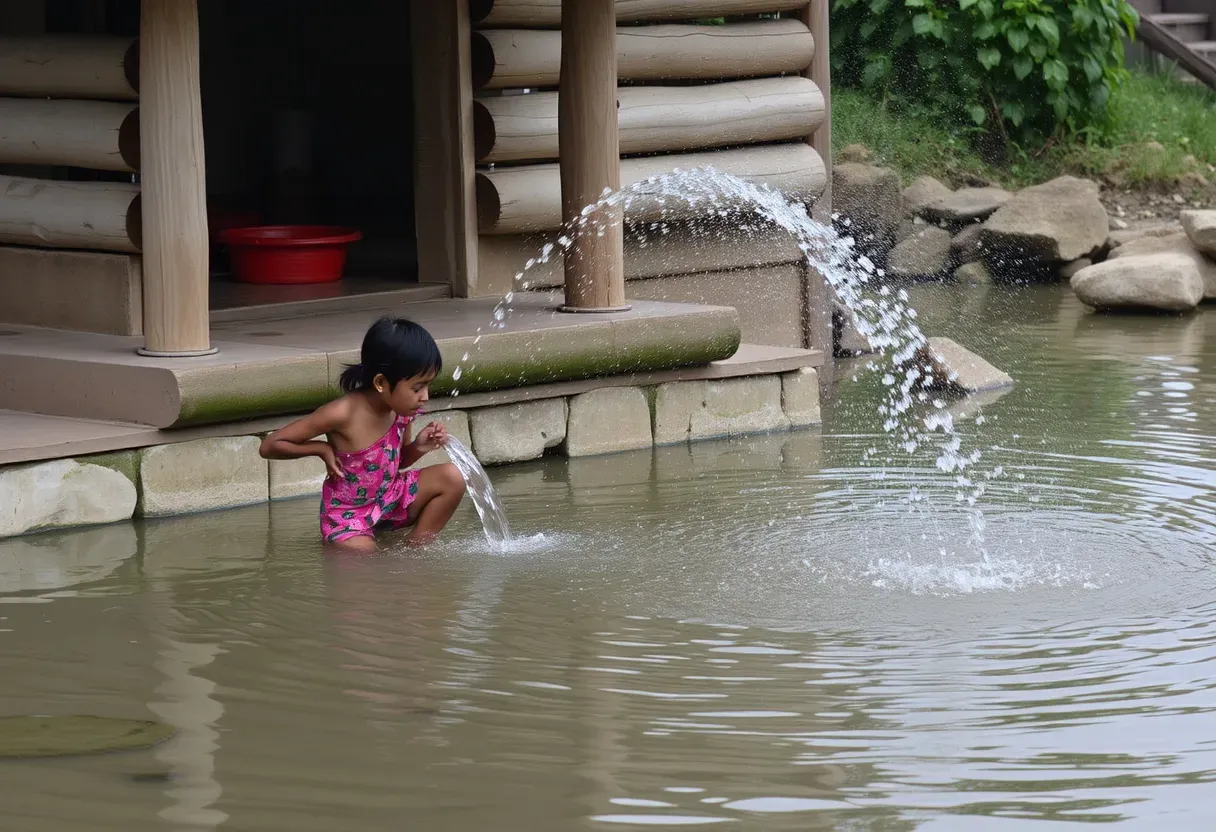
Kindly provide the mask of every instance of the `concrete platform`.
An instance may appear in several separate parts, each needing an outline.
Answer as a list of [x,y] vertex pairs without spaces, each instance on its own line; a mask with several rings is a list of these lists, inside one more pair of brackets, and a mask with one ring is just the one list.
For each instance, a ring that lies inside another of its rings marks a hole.
[[[82,419],[0,410],[0,466],[142,448],[207,438],[248,435],[271,431],[294,419],[295,415],[279,415],[244,421],[166,430],[138,424]],[[626,374],[604,378],[536,385],[457,397],[440,397],[432,400],[430,411],[437,413],[458,409],[471,409],[547,399],[572,397],[597,389],[636,386],[649,386],[682,381],[720,380],[758,375],[779,374],[821,366],[823,357],[821,352],[743,344],[731,358],[706,365],[675,370]]]
[[142,338],[6,326],[0,339],[0,364],[6,368],[0,391],[0,409],[164,428],[204,425],[306,411],[332,398],[343,365],[355,361],[366,327],[380,314],[403,314],[426,326],[438,340],[445,359],[445,375],[435,382],[438,395],[454,390],[451,372],[467,352],[459,389],[468,394],[541,384],[706,365],[735,354],[740,342],[739,318],[734,308],[638,301],[630,312],[611,315],[559,313],[557,294],[527,292],[517,297],[499,329],[493,326],[496,299],[447,299],[283,318],[217,322],[212,326],[217,355],[191,359],[156,359],[137,355]]

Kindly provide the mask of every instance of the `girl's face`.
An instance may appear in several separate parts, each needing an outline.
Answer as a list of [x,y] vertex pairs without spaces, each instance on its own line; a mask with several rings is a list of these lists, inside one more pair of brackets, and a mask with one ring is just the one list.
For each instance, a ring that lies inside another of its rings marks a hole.
[[434,379],[437,373],[432,372],[398,381],[396,385],[389,386],[387,381],[383,381],[383,388],[381,395],[385,403],[397,414],[405,416],[413,416],[429,402],[429,385]]

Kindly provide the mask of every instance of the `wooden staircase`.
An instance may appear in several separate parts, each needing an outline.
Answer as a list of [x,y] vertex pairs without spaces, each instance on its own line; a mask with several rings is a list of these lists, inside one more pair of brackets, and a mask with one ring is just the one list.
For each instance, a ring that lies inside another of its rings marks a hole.
[[1139,38],[1145,46],[1169,60],[1177,63],[1186,80],[1201,82],[1216,90],[1216,0],[1130,0],[1141,16]]

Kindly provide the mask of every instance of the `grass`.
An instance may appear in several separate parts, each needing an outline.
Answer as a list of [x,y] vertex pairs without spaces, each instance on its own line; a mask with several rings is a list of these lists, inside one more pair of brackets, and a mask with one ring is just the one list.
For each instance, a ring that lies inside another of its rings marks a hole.
[[996,180],[1008,187],[1020,187],[1067,174],[1099,178],[1117,187],[1163,190],[1204,187],[1199,176],[1216,181],[1216,94],[1201,85],[1185,84],[1167,75],[1135,72],[1113,99],[1110,123],[1100,139],[1089,141],[1077,139],[1030,151],[1015,149],[1005,165],[988,165],[972,147],[965,131],[954,132],[934,118],[903,114],[855,90],[833,89],[833,143],[835,152],[850,144],[861,143],[871,150],[876,160],[897,169],[907,181],[927,173],[955,186],[972,179]]

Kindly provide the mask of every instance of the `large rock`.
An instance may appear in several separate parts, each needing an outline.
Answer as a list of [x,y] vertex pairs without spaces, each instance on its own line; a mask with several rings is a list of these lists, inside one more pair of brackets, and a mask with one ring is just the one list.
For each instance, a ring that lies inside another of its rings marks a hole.
[[850,233],[861,243],[866,243],[869,237],[880,243],[887,241],[894,235],[902,219],[903,199],[899,174],[892,170],[858,163],[837,164],[832,171],[833,211],[849,221]]
[[1204,283],[1192,258],[1176,253],[1161,253],[1119,257],[1091,266],[1078,272],[1071,280],[1072,288],[1083,303],[1096,309],[1145,309],[1175,312],[1182,312],[1194,309],[1204,297]]
[[474,454],[483,465],[490,465],[524,461],[540,458],[546,450],[559,447],[566,440],[567,406],[565,399],[546,400],[481,408],[472,411],[470,415],[470,430]]
[[1108,216],[1098,197],[1099,189],[1094,182],[1065,176],[1043,184],[1024,189],[995,212],[984,224],[981,241],[991,265],[1019,265],[1064,263],[1090,256],[1105,246],[1109,233]]
[[1208,255],[1216,256],[1216,210],[1188,210],[1181,213],[1181,219],[1184,230],[1196,248]]
[[959,226],[985,220],[1013,198],[1013,194],[1003,189],[994,187],[963,188],[925,206],[919,213],[928,220],[954,226]]
[[925,387],[955,392],[972,393],[1006,388],[1013,384],[1013,379],[979,356],[950,339],[942,337],[931,337],[919,357],[930,375]]
[[951,196],[952,190],[933,176],[921,176],[903,190],[903,202],[905,212],[910,215],[917,215],[925,208]]
[[0,469],[0,538],[49,529],[110,523],[130,519],[134,512],[137,500],[136,487],[128,477],[107,467],[64,459],[30,465],[16,466]]
[[1183,232],[1181,224],[1176,222],[1159,225],[1113,231],[1109,235],[1106,247],[1112,250],[1132,241],[1147,237],[1164,237]]
[[145,517],[169,516],[266,502],[269,494],[268,463],[258,455],[261,440],[255,436],[210,438],[148,448],[140,456],[141,493],[139,511]]
[[653,445],[650,407],[645,394],[636,386],[595,390],[575,396],[569,401],[569,416],[566,441],[566,455],[574,458],[648,448]]
[[949,261],[952,238],[949,232],[935,226],[926,226],[896,245],[888,255],[887,274],[893,278],[906,278],[929,277],[937,275],[944,271]]
[[971,262],[963,265],[954,271],[954,279],[974,285],[985,285],[993,283],[993,278],[991,273],[987,266],[981,262]]
[[974,223],[966,226],[953,237],[950,247],[950,257],[953,262],[960,265],[971,263],[980,260],[982,255],[982,246],[981,239],[982,225]]
[[855,143],[847,145],[835,154],[835,164],[856,163],[864,164],[870,162],[872,155],[870,149],[864,145]]
[[1195,264],[1204,283],[1204,299],[1209,300],[1216,299],[1216,261],[1196,249],[1186,234],[1180,232],[1166,237],[1143,237],[1129,242],[1113,250],[1108,258],[1114,260],[1135,256],[1167,253],[1178,254],[1190,258]]

